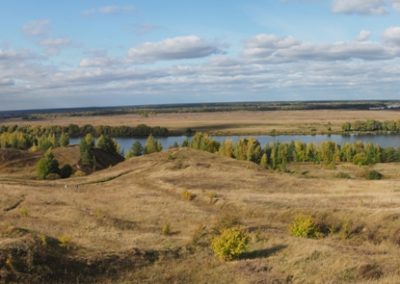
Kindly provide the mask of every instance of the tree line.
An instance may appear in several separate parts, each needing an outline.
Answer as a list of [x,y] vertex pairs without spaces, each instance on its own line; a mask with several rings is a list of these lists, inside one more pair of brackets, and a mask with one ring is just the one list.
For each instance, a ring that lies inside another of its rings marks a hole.
[[64,133],[69,135],[69,137],[83,137],[89,134],[93,135],[95,137],[99,137],[102,135],[107,135],[113,137],[136,137],[141,138],[148,137],[150,134],[157,137],[164,137],[169,135],[169,130],[164,127],[151,127],[144,124],[141,124],[134,127],[130,126],[106,126],[102,125],[94,126],[89,124],[81,126],[74,124],[70,124],[67,126],[43,126],[21,125],[4,125],[0,126],[0,134],[19,132],[37,137],[45,135],[51,135],[60,136]]
[[[85,137],[81,139],[80,146],[80,163],[84,168],[89,169],[93,169],[96,163],[94,154],[93,153],[93,149],[97,148],[106,152],[112,155],[116,155],[125,156],[120,146],[116,140],[112,138],[108,135],[101,135],[95,142],[93,135],[89,133]],[[163,149],[160,140],[156,140],[151,133],[148,137],[144,146],[138,141],[134,142],[131,147],[126,153],[125,158],[129,158],[157,152],[161,152]]]
[[63,133],[59,136],[54,135],[56,134],[51,134],[36,136],[19,131],[9,132],[0,133],[0,148],[12,148],[22,150],[30,150],[34,152],[40,150],[46,151],[51,148],[62,147],[68,146],[70,139],[68,134]]
[[400,133],[400,120],[398,121],[391,120],[385,121],[370,120],[366,120],[366,121],[345,122],[342,126],[342,130],[345,132],[380,132],[378,131],[385,132],[393,132]]
[[332,141],[326,141],[319,144],[309,143],[305,143],[298,141],[293,141],[289,143],[284,143],[278,142],[270,143],[262,147],[259,141],[253,138],[247,138],[241,139],[235,143],[230,140],[226,140],[220,143],[212,139],[208,134],[202,133],[196,133],[191,141],[184,141],[183,146],[187,146],[195,149],[202,150],[228,157],[243,160],[251,161],[260,165],[265,168],[285,170],[288,163],[295,162],[310,162],[322,164],[332,164],[342,162],[350,162],[359,165],[368,165],[377,163],[396,162],[400,162],[400,148],[389,147],[385,148],[373,144],[360,142],[348,143],[340,145]]

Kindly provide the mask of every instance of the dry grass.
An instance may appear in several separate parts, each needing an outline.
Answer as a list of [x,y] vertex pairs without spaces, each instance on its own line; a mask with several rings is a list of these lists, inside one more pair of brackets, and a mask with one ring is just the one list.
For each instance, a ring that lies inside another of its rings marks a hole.
[[[7,175],[0,175],[0,252],[8,244],[20,240],[21,236],[8,234],[10,227],[21,228],[52,238],[68,237],[68,246],[72,247],[71,257],[90,259],[112,255],[125,256],[135,248],[148,252],[156,251],[157,261],[148,261],[146,265],[126,270],[121,263],[114,264],[118,274],[98,275],[90,281],[107,283],[270,283],[274,281],[300,283],[341,283],[346,282],[397,283],[399,278],[400,257],[400,215],[398,209],[400,205],[400,177],[397,164],[375,165],[387,178],[380,181],[367,181],[356,173],[361,169],[352,165],[340,165],[334,170],[314,165],[296,164],[291,166],[292,173],[275,173],[262,169],[251,163],[238,161],[188,149],[179,149],[132,159],[113,167],[88,176],[59,181],[32,181],[15,178],[12,182],[7,180]],[[219,227],[241,224],[252,235],[251,250],[238,261],[227,263],[220,262],[211,253],[208,242]],[[313,240],[291,237],[287,229],[294,217],[300,213],[312,215],[316,220],[335,231],[324,238]],[[185,190],[197,196],[190,203],[181,197]],[[334,175],[341,171],[349,172],[353,179],[339,179]],[[167,235],[159,229],[169,223],[172,231]],[[20,208],[27,208],[29,213],[22,216]],[[172,151],[176,159],[167,159]],[[212,191],[213,202],[209,202]]]
[[[275,130],[279,133],[310,133],[314,129],[320,133],[327,133],[330,126],[334,132],[340,130],[343,123],[349,121],[373,119],[380,120],[400,120],[400,112],[392,111],[359,111],[337,110],[308,110],[306,111],[264,111],[256,112],[248,111],[226,112],[154,114],[147,117],[133,114],[125,115],[100,116],[78,117],[70,117],[58,116],[54,118],[44,119],[29,121],[29,125],[67,125],[72,123],[80,125],[90,124],[97,125],[109,125],[113,126],[126,125],[137,125],[142,123],[152,126],[159,126],[166,127],[172,130],[184,131],[188,128],[201,131],[209,131],[213,134],[246,134],[250,135],[270,133]],[[3,124],[19,124],[23,125],[27,123],[19,120],[7,120],[5,121],[0,121]]]

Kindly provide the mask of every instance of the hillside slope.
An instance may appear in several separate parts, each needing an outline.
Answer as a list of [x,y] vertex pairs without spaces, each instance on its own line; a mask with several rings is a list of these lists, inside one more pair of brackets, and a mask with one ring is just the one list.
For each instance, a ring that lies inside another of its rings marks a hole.
[[[400,213],[400,187],[397,179],[370,181],[359,179],[345,180],[334,178],[335,169],[331,169],[332,177],[322,178],[283,173],[274,173],[247,162],[224,158],[209,153],[185,149],[176,149],[132,159],[85,177],[54,181],[39,181],[9,182],[0,173],[0,279],[40,283],[43,279],[67,283],[74,279],[86,282],[107,283],[111,282],[134,283],[270,283],[370,282],[395,283],[399,276]],[[217,231],[231,225],[237,225],[249,231],[252,237],[249,251],[241,260],[225,263],[216,259],[210,250],[209,241]],[[348,222],[348,236],[343,236],[340,232],[318,239],[293,238],[288,232],[289,225],[297,214],[312,214],[322,225],[339,227]],[[328,171],[317,166],[309,167],[311,172]],[[398,165],[386,165],[388,171],[393,171]],[[170,225],[170,233],[164,234],[162,228]],[[186,193],[190,192],[194,200],[189,200]],[[61,266],[69,274],[62,273]]]
[[[34,152],[12,149],[0,149],[0,174],[8,174],[16,177],[29,178],[34,178],[36,174],[35,173],[36,165],[40,158],[44,155],[43,151]],[[60,166],[67,164],[71,165],[75,169],[79,169],[80,153],[79,146],[70,146],[66,147],[59,147],[51,150],[55,157],[59,162]],[[112,155],[99,149],[92,149],[96,162],[96,170],[100,170],[119,163],[123,161],[123,157],[118,155]]]

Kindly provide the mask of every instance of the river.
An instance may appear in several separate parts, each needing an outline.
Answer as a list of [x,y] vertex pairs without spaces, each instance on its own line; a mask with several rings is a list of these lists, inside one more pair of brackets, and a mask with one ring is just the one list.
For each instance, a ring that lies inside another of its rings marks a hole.
[[[400,134],[390,135],[385,135],[379,134],[381,135],[280,135],[276,136],[266,135],[244,136],[213,136],[214,139],[220,142],[230,138],[234,143],[241,138],[252,137],[256,138],[262,145],[273,142],[282,142],[301,141],[307,143],[320,143],[324,141],[333,141],[339,144],[352,143],[359,141],[366,143],[378,144],[382,147],[400,147]],[[124,152],[128,151],[133,143],[137,141],[141,142],[143,146],[146,142],[146,138],[115,138],[121,146]],[[185,136],[173,136],[169,137],[156,138],[160,140],[160,141],[164,149],[168,148],[176,142],[180,144],[188,137]],[[73,145],[79,144],[81,138],[70,138],[70,144]]]

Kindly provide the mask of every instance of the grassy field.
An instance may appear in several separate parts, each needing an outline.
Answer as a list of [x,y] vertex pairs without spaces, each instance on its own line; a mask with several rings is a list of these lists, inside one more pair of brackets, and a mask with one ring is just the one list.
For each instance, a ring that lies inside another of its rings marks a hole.
[[[367,169],[343,163],[335,168],[309,164],[291,164],[289,173],[270,172],[248,162],[243,162],[189,149],[176,149],[128,160],[109,169],[97,172],[89,176],[53,181],[38,181],[26,178],[23,172],[0,173],[0,281],[18,279],[38,283],[59,281],[69,283],[337,283],[397,283],[400,278],[400,182],[400,172],[397,164],[380,164],[373,166],[385,175],[385,179],[378,181],[366,181],[362,174]],[[235,224],[247,230],[251,235],[250,250],[238,261],[222,262],[215,258],[208,243],[219,228]],[[298,214],[310,214],[323,226],[339,229],[335,232],[317,239],[296,238],[290,235],[287,228]],[[196,197],[190,201],[182,195],[186,190]],[[338,178],[338,173],[347,173],[349,179]],[[171,228],[167,235],[163,230],[167,224]]]
[[223,135],[236,134],[250,135],[275,133],[280,134],[329,133],[329,128],[334,132],[340,132],[343,122],[353,122],[357,120],[362,120],[373,119],[382,121],[387,120],[400,120],[400,112],[396,111],[328,110],[306,110],[304,111],[243,111],[221,112],[186,113],[154,114],[149,114],[148,117],[136,114],[73,117],[58,115],[54,117],[36,120],[28,122],[16,119],[0,120],[0,124],[41,125],[60,125],[77,124],[82,126],[86,124],[99,125],[108,125],[112,126],[127,125],[132,126],[140,124],[145,124],[151,126],[157,126],[166,127],[174,132],[183,133],[189,128],[199,131],[206,131],[212,134],[219,134]]

